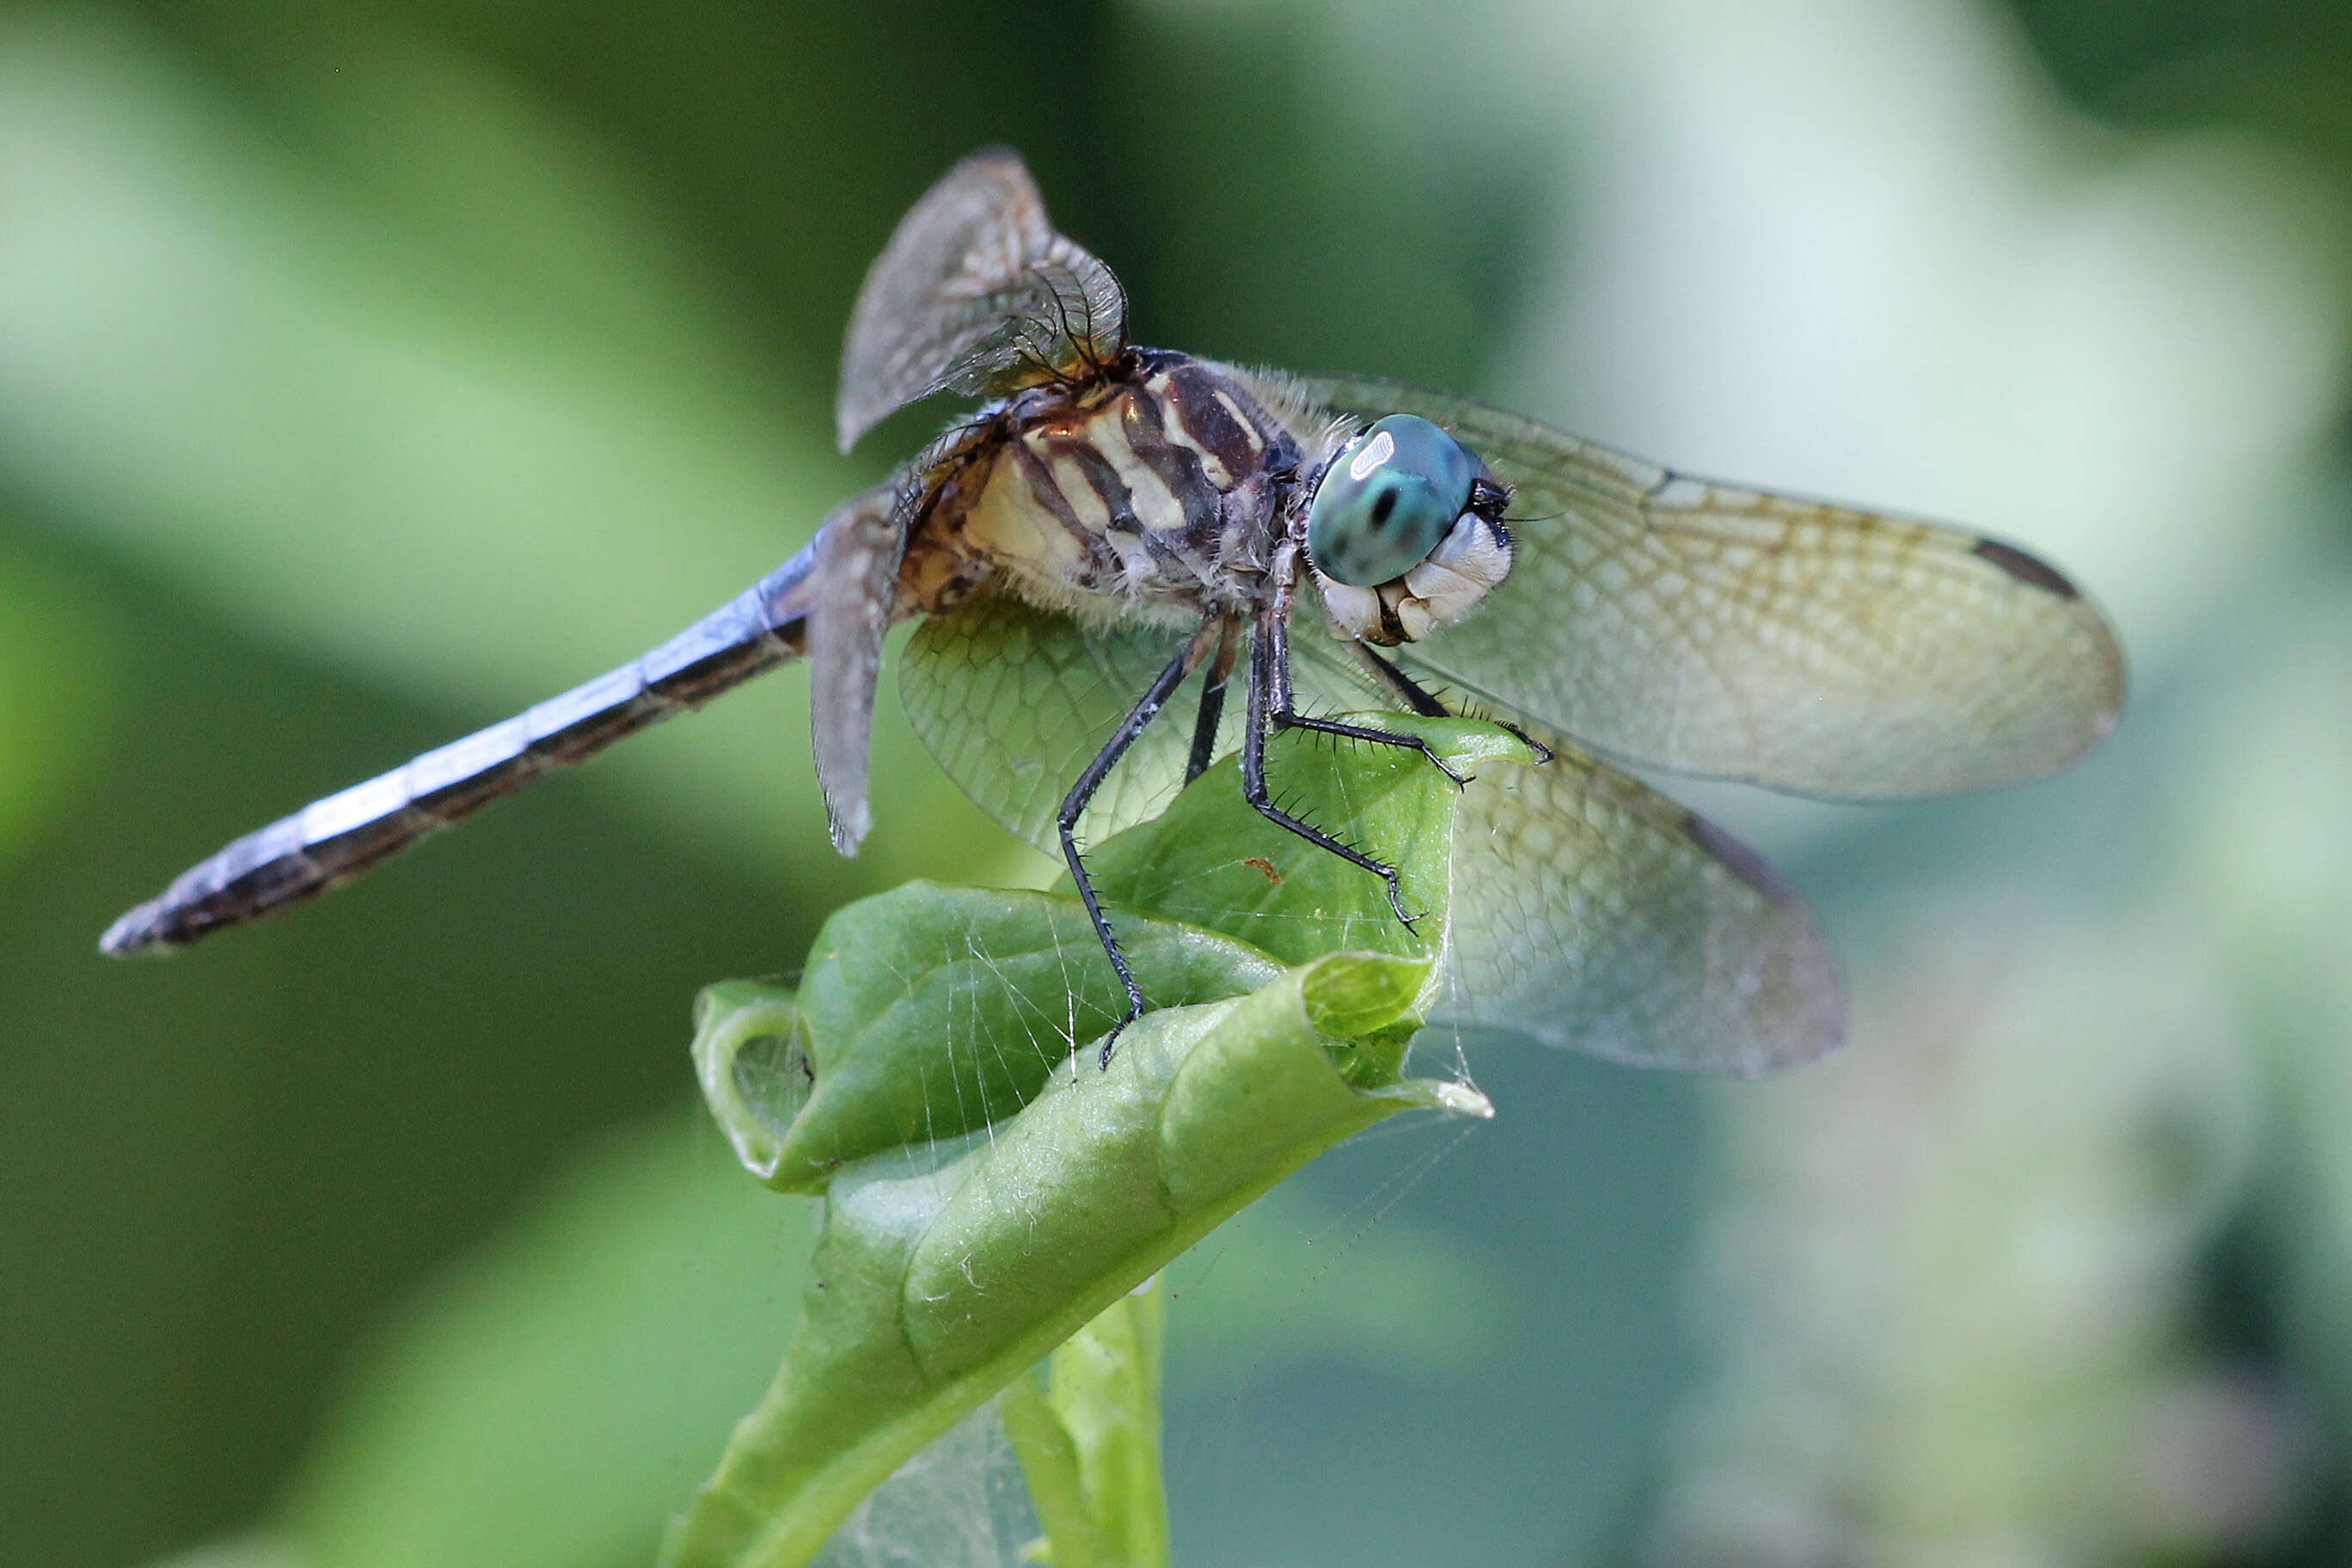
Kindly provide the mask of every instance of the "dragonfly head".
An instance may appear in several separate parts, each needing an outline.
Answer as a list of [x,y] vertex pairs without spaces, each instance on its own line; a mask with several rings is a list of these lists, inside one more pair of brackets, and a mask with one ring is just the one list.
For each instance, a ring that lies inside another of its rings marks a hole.
[[1333,621],[1348,635],[1382,647],[1416,639],[1469,613],[1508,574],[1512,545],[1500,520],[1508,493],[1486,476],[1478,460],[1439,426],[1413,415],[1383,416],[1343,447],[1325,469],[1308,510],[1306,547]]

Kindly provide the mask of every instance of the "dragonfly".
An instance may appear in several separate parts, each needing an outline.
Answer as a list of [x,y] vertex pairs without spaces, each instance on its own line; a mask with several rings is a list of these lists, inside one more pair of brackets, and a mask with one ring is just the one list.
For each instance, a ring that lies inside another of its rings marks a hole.
[[1286,833],[1386,880],[1395,917],[1412,921],[1388,859],[1286,809],[1268,782],[1269,739],[1286,731],[1434,752],[1381,716],[1475,710],[1515,730],[1540,760],[1506,785],[1465,789],[1455,840],[1483,851],[1457,877],[1436,1023],[1507,1031],[1637,1065],[1748,1074],[1818,1058],[1843,1038],[1838,969],[1809,913],[1760,858],[1720,828],[1622,770],[1636,766],[1854,802],[1969,791],[2060,770],[2109,733],[2124,700],[2124,658],[2102,614],[2056,569],[2016,546],[1972,531],[1688,478],[1466,398],[1392,382],[1247,369],[1130,342],[1125,290],[1106,264],[1055,230],[1019,156],[992,148],[958,163],[905,216],[863,283],[847,330],[835,416],[843,452],[890,413],[945,393],[982,400],[881,484],[836,506],[804,549],[716,612],[622,668],[234,841],[116,921],[100,943],[110,955],[181,946],[319,895],[523,785],[785,663],[809,666],[814,755],[835,847],[852,855],[869,828],[868,751],[887,632],[919,621],[898,660],[902,701],[919,737],[957,784],[1003,826],[1063,859],[1129,1005],[1102,1049],[1149,1006],[1087,870],[1082,838],[1145,819],[1234,750],[1247,804]]

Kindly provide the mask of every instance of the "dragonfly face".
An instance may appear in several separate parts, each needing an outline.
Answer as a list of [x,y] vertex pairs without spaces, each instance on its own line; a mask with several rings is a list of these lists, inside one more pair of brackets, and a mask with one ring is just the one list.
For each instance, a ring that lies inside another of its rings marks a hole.
[[862,289],[845,349],[836,430],[844,447],[892,410],[945,391],[987,399],[881,486],[838,506],[808,548],[707,619],[623,668],[235,842],[110,929],[106,952],[177,946],[315,895],[535,777],[789,660],[809,663],[815,761],[838,847],[852,853],[867,827],[866,757],[886,631],[920,618],[898,671],[904,706],[918,732],[965,792],[1013,831],[1063,854],[1136,1013],[1146,1005],[1097,902],[1078,837],[1131,824],[1236,747],[1244,795],[1268,820],[1398,886],[1385,861],[1279,809],[1267,781],[1266,740],[1286,728],[1417,748],[1366,710],[1447,712],[1443,689],[1507,717],[1549,759],[1511,784],[1465,794],[1456,842],[1499,847],[1457,879],[1446,957],[1456,983],[1435,1021],[1502,1029],[1639,1064],[1748,1072],[1811,1058],[1839,1042],[1843,1013],[1834,966],[1807,914],[1751,852],[1594,755],[1825,796],[1863,800],[1970,789],[2055,770],[2099,741],[2120,710],[2123,660],[2106,624],[2058,572],[2014,546],[1957,530],[1690,479],[1467,400],[1391,383],[1255,373],[1127,342],[1124,292],[1104,264],[1054,230],[1019,159],[997,150],[959,164],[904,219]]
[[1417,639],[1471,613],[1508,575],[1512,546],[1501,519],[1509,493],[1485,477],[1475,458],[1446,432],[1415,415],[1391,415],[1376,421],[1338,452],[1316,486],[1308,511],[1306,546],[1333,625],[1345,637],[1385,647]]
[[1429,556],[1469,510],[1478,472],[1474,458],[1446,432],[1417,416],[1391,415],[1376,422],[1339,451],[1316,487],[1308,515],[1307,542],[1310,555],[1319,574],[1336,584],[1370,588],[1401,577]]

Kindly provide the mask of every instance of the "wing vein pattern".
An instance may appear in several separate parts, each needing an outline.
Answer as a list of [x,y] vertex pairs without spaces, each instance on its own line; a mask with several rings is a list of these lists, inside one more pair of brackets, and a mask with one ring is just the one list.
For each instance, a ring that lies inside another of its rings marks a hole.
[[[1492,766],[1468,785],[1457,818],[1444,990],[1430,1020],[1443,1028],[1502,1031],[1635,1065],[1748,1074],[1809,1060],[1836,1047],[1843,1030],[1843,994],[1834,963],[1809,913],[1750,850],[1687,809],[1581,752],[1540,723],[1529,731],[1557,753],[1541,767]],[[1184,637],[1162,627],[1086,626],[993,592],[922,623],[898,666],[902,704],[915,731],[946,772],[994,819],[1043,850],[1057,850],[1054,815],[1065,790]],[[1197,675],[1171,698],[1169,721],[1147,730],[1113,772],[1081,827],[1094,840],[1159,813],[1182,784]],[[1306,627],[1293,646],[1293,676],[1301,710],[1326,716],[1398,707],[1336,640]],[[1307,745],[1347,742],[1298,735],[1274,746],[1267,763],[1278,794],[1285,768],[1328,766]],[[1235,749],[1238,725],[1227,723],[1214,748],[1220,756]],[[1235,787],[1232,778],[1212,774],[1201,787]]]
[[2096,743],[2113,725],[2125,690],[2122,656],[2103,617],[2058,572],[2014,547],[1963,531],[1689,479],[1464,398],[1381,381],[1307,378],[1297,383],[1306,400],[1360,416],[1408,411],[1446,426],[1512,487],[1513,572],[1473,615],[1399,658],[1618,760],[1836,799],[1876,799],[1966,791],[2055,771]]
[[923,196],[900,223],[862,286],[848,328],[836,403],[836,437],[844,452],[875,424],[900,407],[944,391],[994,397],[1031,385],[1070,380],[1112,362],[1125,345],[1125,292],[1107,266],[1052,227],[1041,197],[1016,153],[998,147],[968,157]]

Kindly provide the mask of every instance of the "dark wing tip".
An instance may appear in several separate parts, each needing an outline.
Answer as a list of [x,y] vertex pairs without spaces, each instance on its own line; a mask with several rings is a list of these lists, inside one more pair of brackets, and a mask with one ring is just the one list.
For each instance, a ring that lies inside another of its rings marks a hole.
[[2080,592],[2072,582],[2050,564],[2021,550],[1993,539],[1979,537],[1971,552],[2019,581],[2067,600],[2079,599]]
[[1801,906],[1801,900],[1766,859],[1755,849],[1696,812],[1686,812],[1680,826],[1683,834],[1768,902],[1780,909]]
[[1792,1002],[1778,1029],[1748,1041],[1745,1047],[1723,1058],[1718,1066],[1730,1076],[1751,1079],[1809,1064],[1839,1051],[1846,1042],[1848,1026],[1845,989],[1834,958],[1806,905],[1759,853],[1702,815],[1686,811],[1680,826],[1682,834],[1777,912],[1776,924],[1782,944],[1772,971]]

